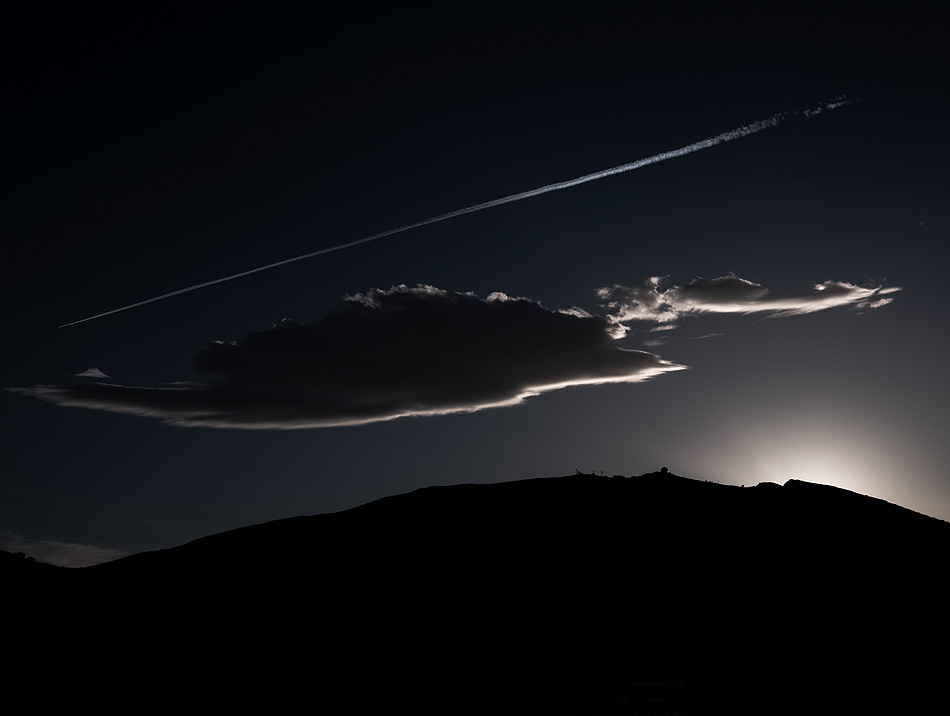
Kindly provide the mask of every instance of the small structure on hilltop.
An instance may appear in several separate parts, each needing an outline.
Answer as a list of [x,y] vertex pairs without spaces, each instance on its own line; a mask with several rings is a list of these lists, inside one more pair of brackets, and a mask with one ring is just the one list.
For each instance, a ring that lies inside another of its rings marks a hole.
[[661,466],[660,473],[665,475],[670,474],[669,470],[666,466],[662,467]]

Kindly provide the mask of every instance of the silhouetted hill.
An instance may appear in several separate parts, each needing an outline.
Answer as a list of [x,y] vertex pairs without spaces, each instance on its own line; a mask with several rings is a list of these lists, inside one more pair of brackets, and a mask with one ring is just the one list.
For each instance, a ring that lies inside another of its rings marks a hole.
[[337,513],[280,520],[205,537],[179,547],[135,555],[86,569],[57,571],[36,601],[70,606],[72,643],[99,643],[120,658],[109,663],[125,679],[156,691],[155,673],[214,705],[224,698],[278,708],[305,693],[328,712],[553,713],[594,713],[678,713],[709,705],[776,713],[784,703],[820,713],[816,698],[846,710],[864,703],[910,705],[923,694],[929,679],[943,678],[930,648],[947,642],[943,564],[950,542],[950,524],[847,490],[797,481],[743,488],[652,472],[632,479],[589,475],[426,488]]

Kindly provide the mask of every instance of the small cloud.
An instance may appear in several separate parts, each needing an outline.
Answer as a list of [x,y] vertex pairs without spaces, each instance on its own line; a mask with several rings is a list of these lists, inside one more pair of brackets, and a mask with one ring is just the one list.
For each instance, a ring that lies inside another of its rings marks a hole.
[[109,378],[109,376],[102,371],[96,367],[92,367],[80,373],[74,374],[74,377],[92,378],[99,379]]
[[175,425],[240,428],[304,428],[362,424],[404,417],[466,412],[517,404],[531,396],[571,386],[643,381],[661,374],[686,368],[647,352],[618,347],[613,322],[578,309],[551,311],[534,301],[495,293],[485,300],[471,293],[450,292],[430,286],[399,286],[386,290],[375,289],[348,297],[324,318],[304,326],[288,320],[238,341],[215,341],[195,355],[196,368],[213,377],[204,383],[138,387],[98,382],[9,389],[58,404],[152,417]]
[[[448,414],[518,404],[529,397],[571,386],[638,382],[685,368],[650,352],[620,348],[616,341],[628,334],[630,321],[655,323],[647,332],[670,331],[681,317],[714,313],[798,315],[839,307],[870,311],[890,303],[899,288],[824,281],[805,294],[777,298],[761,285],[733,275],[665,288],[664,277],[652,277],[630,287],[613,286],[596,291],[609,313],[595,317],[583,309],[549,310],[536,301],[496,292],[483,299],[474,294],[452,292],[425,285],[372,290],[350,296],[322,319],[304,326],[288,319],[238,341],[214,341],[195,355],[195,366],[210,377],[206,380],[137,387],[102,381],[108,376],[93,367],[77,376],[98,380],[67,385],[40,385],[7,390],[64,405],[150,417],[174,425],[256,429],[292,429],[364,424],[403,417]],[[644,345],[661,346],[665,336],[655,336]],[[694,340],[718,336],[711,332]]]

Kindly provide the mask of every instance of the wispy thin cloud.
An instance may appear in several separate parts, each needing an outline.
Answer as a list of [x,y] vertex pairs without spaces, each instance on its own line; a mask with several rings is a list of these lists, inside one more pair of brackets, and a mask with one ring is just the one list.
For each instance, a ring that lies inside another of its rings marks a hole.
[[650,277],[631,286],[615,285],[598,289],[597,295],[608,311],[608,318],[616,324],[626,324],[637,321],[668,324],[686,316],[704,314],[766,314],[776,316],[800,315],[834,308],[875,309],[892,302],[894,293],[900,291],[899,287],[871,286],[858,286],[849,282],[830,280],[815,284],[810,292],[791,296],[777,296],[761,285],[734,275],[710,279],[696,278],[687,285],[664,287],[665,277]]
[[690,337],[690,340],[703,340],[716,337],[720,337],[723,333],[714,332],[708,333],[703,335]]
[[8,532],[0,535],[0,548],[10,552],[21,553],[32,557],[38,561],[65,567],[84,567],[114,560],[127,555],[119,550],[84,544],[28,538],[13,532]]

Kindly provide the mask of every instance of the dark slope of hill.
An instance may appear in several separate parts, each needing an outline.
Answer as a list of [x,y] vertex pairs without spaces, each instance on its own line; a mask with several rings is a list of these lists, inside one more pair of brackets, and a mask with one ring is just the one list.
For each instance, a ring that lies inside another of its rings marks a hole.
[[95,567],[56,573],[55,603],[83,621],[69,624],[72,645],[105,644],[112,674],[154,690],[157,681],[187,686],[210,707],[227,698],[246,704],[256,698],[272,706],[305,693],[332,712],[352,710],[494,714],[491,704],[518,703],[522,713],[541,713],[538,698],[593,689],[594,683],[651,691],[660,683],[682,684],[659,700],[627,701],[619,713],[687,711],[698,703],[771,711],[784,703],[813,708],[818,697],[849,709],[865,698],[910,704],[943,669],[930,648],[946,638],[943,562],[950,540],[950,524],[874,499],[836,488],[795,481],[742,488],[655,473],[627,479],[589,475],[420,489],[339,513],[286,519],[206,537],[173,549],[135,555]]
[[752,553],[766,546],[791,548],[829,540],[864,540],[862,553],[872,546],[886,551],[911,540],[946,534],[949,524],[886,502],[830,486],[791,480],[783,487],[766,482],[750,489],[683,478],[667,473],[654,473],[632,478],[609,478],[586,475],[497,483],[431,487],[383,499],[340,513],[285,519],[213,535],[176,548],[134,555],[93,568],[91,572],[135,574],[142,570],[184,572],[220,578],[224,572],[284,569],[350,560],[354,549],[365,557],[398,546],[414,548],[420,560],[438,550],[463,549],[481,551],[503,541],[510,547],[516,542],[577,543],[604,540],[597,551],[613,552],[620,543],[643,551],[683,549],[711,538],[721,543],[727,536],[740,540],[734,547]]

